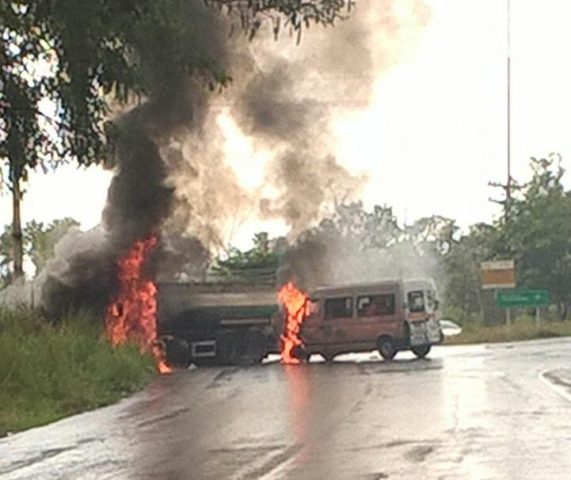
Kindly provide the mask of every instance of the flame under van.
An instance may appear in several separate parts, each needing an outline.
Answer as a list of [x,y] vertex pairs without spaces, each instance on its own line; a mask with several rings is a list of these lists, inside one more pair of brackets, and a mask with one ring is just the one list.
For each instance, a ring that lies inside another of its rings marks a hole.
[[372,283],[318,288],[311,295],[310,313],[303,322],[301,329],[301,337],[304,346],[302,356],[306,357],[315,353],[321,354],[328,362],[336,355],[343,353],[369,351],[377,348],[382,358],[392,360],[399,351],[410,350],[419,358],[425,357],[429,352],[432,345],[442,342],[443,336],[436,315],[438,304],[434,282],[430,279],[385,281]]

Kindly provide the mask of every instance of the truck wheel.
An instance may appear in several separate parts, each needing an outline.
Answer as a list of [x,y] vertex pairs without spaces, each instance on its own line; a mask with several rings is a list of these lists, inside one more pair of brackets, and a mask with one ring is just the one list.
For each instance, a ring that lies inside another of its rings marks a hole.
[[216,358],[208,357],[202,357],[200,358],[196,358],[192,360],[192,362],[195,366],[200,367],[210,367],[219,365],[219,363]]
[[217,341],[218,352],[217,355],[217,360],[223,365],[235,365],[238,361],[240,354],[240,348],[238,335],[232,334],[228,334],[220,337]]
[[416,346],[411,348],[412,352],[419,358],[421,359],[425,357],[429,353],[431,349],[431,345],[423,345],[419,346]]
[[377,347],[380,354],[383,359],[387,360],[391,360],[396,356],[397,351],[391,338],[386,336],[384,337],[380,337],[377,342]]
[[265,338],[262,333],[258,332],[250,332],[246,337],[246,355],[251,364],[257,364],[261,363],[263,359],[266,355],[266,342]]
[[188,344],[185,340],[174,338],[172,339],[164,340],[165,350],[165,358],[168,365],[174,368],[188,368],[191,362],[190,359],[190,352]]

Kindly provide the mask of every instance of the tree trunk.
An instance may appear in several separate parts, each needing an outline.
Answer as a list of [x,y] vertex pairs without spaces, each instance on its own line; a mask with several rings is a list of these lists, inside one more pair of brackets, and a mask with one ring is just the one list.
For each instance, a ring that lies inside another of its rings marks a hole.
[[565,321],[567,317],[568,309],[566,302],[557,302],[557,307],[559,320],[561,321]]
[[24,278],[23,265],[23,238],[21,222],[21,200],[22,194],[20,185],[20,181],[19,179],[14,182],[12,190],[13,204],[13,217],[11,233],[12,234],[13,274],[13,282],[22,282]]

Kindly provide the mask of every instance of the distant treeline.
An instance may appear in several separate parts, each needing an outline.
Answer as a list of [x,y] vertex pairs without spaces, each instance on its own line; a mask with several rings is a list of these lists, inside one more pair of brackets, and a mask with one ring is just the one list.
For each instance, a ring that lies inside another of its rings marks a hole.
[[[210,261],[201,275],[213,281],[232,280],[278,282],[291,274],[307,288],[317,284],[372,280],[390,277],[430,276],[437,280],[445,315],[463,323],[481,320],[488,300],[482,292],[480,265],[484,260],[515,259],[518,287],[548,289],[552,302],[550,309],[541,315],[550,318],[566,320],[571,299],[571,192],[565,190],[562,181],[564,174],[558,154],[547,158],[531,158],[532,178],[514,191],[509,202],[503,201],[503,213],[491,223],[479,223],[464,231],[452,219],[436,215],[419,219],[410,225],[401,224],[390,206],[375,206],[369,211],[359,202],[338,204],[330,215],[315,226],[303,232],[293,244],[283,237],[271,238],[267,232],[256,233],[250,250],[230,248],[226,254]],[[74,219],[66,218],[47,224],[31,222],[24,227],[24,246],[27,257],[38,273],[53,255],[56,243],[71,229],[79,225]],[[0,237],[0,289],[10,283],[10,228],[6,227]],[[501,323],[501,314],[491,321]]]
[[[498,259],[512,259],[516,261],[517,287],[548,289],[553,304],[543,316],[566,320],[571,297],[571,192],[564,189],[562,182],[564,172],[558,155],[553,154],[545,158],[531,158],[532,179],[515,189],[509,201],[503,201],[503,214],[491,223],[479,223],[462,232],[453,219],[435,215],[417,220],[411,225],[402,225],[388,206],[376,206],[368,212],[360,202],[338,205],[332,215],[313,228],[303,233],[295,246],[290,246],[284,238],[270,239],[267,233],[256,234],[253,248],[247,251],[231,249],[228,255],[215,261],[211,270],[218,276],[246,276],[248,270],[267,273],[280,270],[292,249],[297,262],[307,262],[312,273],[323,267],[319,262],[327,263],[327,274],[320,277],[337,282],[363,280],[387,277],[427,275],[435,278],[443,298],[444,314],[462,322],[482,320],[486,302],[481,287],[481,262]],[[490,321],[502,322],[500,316]]]

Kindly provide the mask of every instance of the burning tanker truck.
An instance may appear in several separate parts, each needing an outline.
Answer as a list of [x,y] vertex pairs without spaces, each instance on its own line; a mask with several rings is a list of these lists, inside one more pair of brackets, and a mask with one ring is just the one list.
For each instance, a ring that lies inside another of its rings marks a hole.
[[377,350],[385,360],[392,360],[399,351],[411,350],[418,358],[426,357],[434,344],[442,343],[443,337],[438,320],[438,302],[432,279],[398,279],[379,282],[319,287],[307,295],[290,282],[283,286],[277,293],[273,284],[256,282],[212,283],[163,283],[158,285],[158,334],[165,346],[167,361],[174,366],[231,364],[258,364],[270,353],[281,353],[282,363],[297,363],[308,360],[311,355],[320,354],[327,362],[342,353]]

